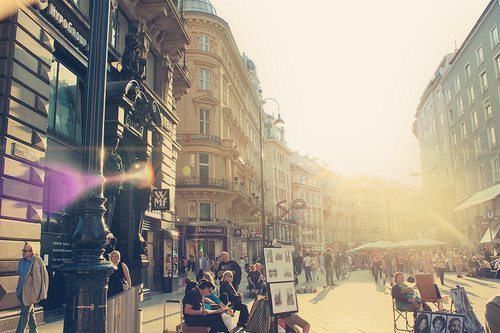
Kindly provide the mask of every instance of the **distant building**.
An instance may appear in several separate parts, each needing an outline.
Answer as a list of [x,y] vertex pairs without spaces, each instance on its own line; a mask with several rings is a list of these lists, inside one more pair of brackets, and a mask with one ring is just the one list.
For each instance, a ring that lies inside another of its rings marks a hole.
[[[421,150],[423,189],[426,200],[434,203],[433,208],[438,215],[436,219],[444,230],[448,227],[458,228],[459,232],[449,236],[465,245],[469,240],[476,244],[487,229],[489,212],[496,213],[491,199],[499,194],[493,187],[500,179],[500,159],[497,141],[500,127],[500,86],[498,82],[500,75],[500,46],[499,33],[500,11],[498,1],[492,0],[488,5],[461,46],[453,55],[445,57],[435,77],[425,92],[417,111],[414,128]],[[467,199],[474,195],[473,201]]]

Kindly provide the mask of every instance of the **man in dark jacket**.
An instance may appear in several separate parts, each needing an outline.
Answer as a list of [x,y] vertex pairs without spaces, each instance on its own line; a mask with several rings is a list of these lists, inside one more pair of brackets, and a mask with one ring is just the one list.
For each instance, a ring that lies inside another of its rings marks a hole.
[[331,248],[328,248],[324,255],[325,274],[326,278],[326,284],[327,286],[331,286],[335,285],[334,281],[333,280],[333,257]]
[[227,252],[222,252],[221,257],[221,261],[218,266],[217,273],[217,275],[222,282],[222,274],[227,271],[231,271],[233,273],[234,279],[232,284],[237,292],[241,279],[242,273],[240,265],[235,261],[234,260],[230,260],[229,255]]

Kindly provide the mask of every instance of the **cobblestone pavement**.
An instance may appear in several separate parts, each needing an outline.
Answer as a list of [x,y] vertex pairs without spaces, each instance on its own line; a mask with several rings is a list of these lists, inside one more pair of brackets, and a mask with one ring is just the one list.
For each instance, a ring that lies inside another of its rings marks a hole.
[[[377,285],[367,270],[352,272],[350,279],[343,281],[337,281],[337,287],[323,288],[324,282],[324,275],[319,274],[320,280],[312,283],[304,283],[304,274],[300,278],[299,286],[313,286],[317,288],[317,293],[298,295],[300,315],[312,324],[312,333],[393,333],[392,310],[389,284],[383,285],[380,280]],[[467,278],[459,279],[452,274],[446,274],[446,286],[440,288],[443,295],[449,295],[449,289],[459,284],[465,288],[479,320],[484,322],[484,304],[491,297],[499,292],[500,280]],[[181,300],[182,292],[173,294],[162,294],[154,295],[152,299],[142,303],[142,310],[143,333],[163,332],[163,306],[167,299]],[[44,333],[62,332],[62,321],[54,323],[41,326],[39,332]],[[177,322],[178,305],[171,305],[167,310],[167,315],[175,319],[167,322]],[[449,308],[450,302],[445,306]]]

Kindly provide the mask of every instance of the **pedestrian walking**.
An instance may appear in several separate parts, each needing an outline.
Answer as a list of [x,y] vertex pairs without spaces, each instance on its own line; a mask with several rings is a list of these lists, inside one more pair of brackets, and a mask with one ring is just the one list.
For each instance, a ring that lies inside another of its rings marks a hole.
[[319,265],[321,274],[323,274],[325,271],[325,263],[324,254],[325,253],[321,252],[319,258]]
[[311,266],[312,262],[312,258],[310,257],[309,253],[306,253],[306,256],[303,258],[302,265],[304,268],[306,278],[306,282],[311,282],[312,280],[312,270]]
[[328,248],[324,256],[325,266],[326,286],[331,286],[335,285],[335,284],[333,280],[333,257],[332,253],[331,248]]
[[447,265],[447,261],[442,251],[438,251],[434,260],[436,268],[436,271],[441,283],[441,285],[444,285],[444,272]]
[[22,253],[23,257],[19,262],[17,271],[19,275],[18,282],[16,289],[16,294],[21,305],[20,315],[16,333],[24,333],[26,326],[29,326],[29,333],[37,333],[37,325],[34,310],[34,305],[40,301],[47,298],[48,286],[49,283],[47,270],[43,261],[36,253],[32,245],[27,242],[23,248]]
[[312,275],[313,281],[315,280],[319,280],[318,273],[319,267],[319,263],[318,258],[314,255],[312,256],[311,265]]
[[455,249],[453,257],[454,261],[455,268],[456,270],[456,274],[458,278],[462,278],[463,276],[461,275],[463,267],[463,256],[462,252],[457,249]]

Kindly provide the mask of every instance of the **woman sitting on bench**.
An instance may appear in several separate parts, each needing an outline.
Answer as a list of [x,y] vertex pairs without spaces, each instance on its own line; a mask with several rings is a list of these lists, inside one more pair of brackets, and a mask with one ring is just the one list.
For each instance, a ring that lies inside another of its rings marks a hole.
[[405,284],[404,283],[404,274],[401,272],[396,272],[394,276],[395,284],[392,288],[391,294],[396,303],[396,308],[400,311],[417,311],[422,310],[422,302],[420,298],[416,296],[413,289]]
[[[227,303],[227,301],[231,302],[231,305],[234,310],[238,310],[240,312],[237,326],[245,328],[248,324],[249,312],[247,306],[243,302],[243,296],[239,293],[237,293],[232,283],[233,279],[233,273],[230,271],[225,271],[222,276],[222,280],[220,284],[220,293],[222,301]],[[222,295],[226,296],[227,294],[227,298],[225,301]]]

